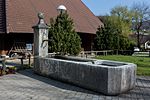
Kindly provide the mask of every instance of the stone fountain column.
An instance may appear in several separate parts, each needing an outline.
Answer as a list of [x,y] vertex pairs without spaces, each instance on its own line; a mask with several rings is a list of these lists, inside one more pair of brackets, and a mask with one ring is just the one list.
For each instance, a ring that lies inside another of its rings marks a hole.
[[34,30],[34,56],[36,57],[41,56],[39,57],[44,57],[48,56],[48,27],[45,23],[44,21],[44,17],[43,13],[38,13],[38,16],[39,20],[38,24],[32,27]]
[[38,13],[38,16],[39,20],[38,24],[32,27],[34,31],[34,70],[36,71],[40,63],[39,58],[40,57],[47,57],[48,55],[48,26],[45,24],[44,19],[44,14],[42,13]]

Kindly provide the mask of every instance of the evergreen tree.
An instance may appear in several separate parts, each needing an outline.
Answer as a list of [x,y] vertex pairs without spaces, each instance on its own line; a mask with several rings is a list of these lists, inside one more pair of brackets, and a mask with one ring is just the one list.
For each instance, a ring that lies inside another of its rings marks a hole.
[[124,30],[127,28],[123,27],[124,25],[124,20],[123,22],[120,18],[113,16],[105,16],[103,19],[104,27],[99,27],[96,33],[96,37],[94,43],[95,50],[115,50],[113,49],[121,50],[125,50],[129,49],[131,45],[130,43],[132,43],[133,45],[133,42],[130,42],[129,38],[128,40],[128,36]]
[[68,12],[64,12],[60,14],[59,14],[55,20],[53,19],[51,19],[49,33],[49,40],[50,38],[49,45],[49,51],[52,52],[56,52],[62,55],[67,54],[73,55],[77,55],[80,52],[81,48],[81,40],[79,35],[75,32],[73,20],[71,19],[67,13]]

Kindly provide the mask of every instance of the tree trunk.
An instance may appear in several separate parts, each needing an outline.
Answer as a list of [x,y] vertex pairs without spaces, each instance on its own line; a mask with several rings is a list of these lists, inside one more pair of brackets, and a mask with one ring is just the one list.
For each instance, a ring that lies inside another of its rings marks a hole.
[[140,33],[138,29],[137,34],[137,46],[140,50]]

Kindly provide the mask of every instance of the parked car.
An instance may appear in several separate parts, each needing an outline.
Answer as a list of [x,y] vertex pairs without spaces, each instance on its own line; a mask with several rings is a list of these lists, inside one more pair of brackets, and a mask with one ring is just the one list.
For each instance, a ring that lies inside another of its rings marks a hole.
[[134,47],[134,51],[137,52],[141,50],[137,47]]

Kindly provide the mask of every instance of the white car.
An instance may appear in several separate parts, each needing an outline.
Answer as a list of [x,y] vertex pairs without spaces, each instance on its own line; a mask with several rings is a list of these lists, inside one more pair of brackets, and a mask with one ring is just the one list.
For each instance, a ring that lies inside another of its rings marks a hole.
[[141,50],[137,47],[134,47],[134,51],[139,51]]

